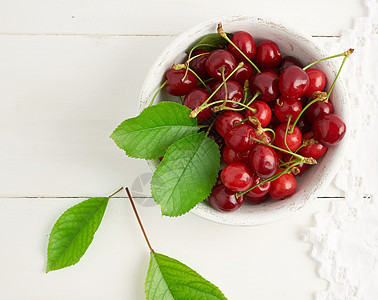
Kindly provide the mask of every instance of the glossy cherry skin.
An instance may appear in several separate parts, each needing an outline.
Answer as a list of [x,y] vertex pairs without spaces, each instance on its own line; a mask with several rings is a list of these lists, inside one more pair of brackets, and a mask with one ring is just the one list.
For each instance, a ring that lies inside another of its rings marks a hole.
[[333,106],[331,102],[330,101],[326,102],[322,101],[317,101],[308,107],[305,112],[306,118],[307,118],[309,122],[313,123],[318,116],[325,114],[331,114],[333,111]]
[[312,97],[313,93],[317,91],[323,91],[325,87],[326,83],[326,79],[325,74],[321,71],[317,69],[306,69],[305,71],[308,76],[309,80],[309,84],[307,89],[304,94],[307,97]]
[[[320,159],[326,153],[327,149],[326,147],[319,143],[318,144],[310,145],[305,146],[299,149],[298,154],[299,154],[305,157],[311,157],[315,159],[316,160]],[[303,135],[303,140],[308,140],[312,138],[313,138],[313,134],[311,131]]]
[[[210,95],[205,89],[199,88],[194,88],[187,94],[186,95],[183,101],[183,105],[184,105],[193,110],[205,102]],[[197,120],[199,124],[205,122],[210,119],[212,115],[212,111],[210,107],[203,109],[197,116]]]
[[236,123],[240,122],[245,119],[244,118],[240,113],[232,111],[228,111],[218,116],[218,117],[215,123],[215,125],[216,129],[220,136],[225,137],[226,134],[234,127]]
[[246,193],[245,196],[254,197],[262,197],[269,193],[270,186],[270,182],[267,182],[260,184],[259,183],[263,180],[259,177],[255,175],[252,175],[252,186],[259,184],[257,187],[254,188]]
[[[247,57],[251,60],[255,57],[256,51],[256,46],[253,38],[249,33],[244,31],[239,31],[241,32],[237,32],[232,36],[231,40]],[[244,57],[233,45],[229,44],[228,47],[228,51],[230,51],[238,61],[243,61],[247,60]]]
[[221,180],[225,187],[232,191],[237,192],[242,192],[252,187],[252,174],[246,164],[238,162],[240,163],[233,163],[228,165],[222,170],[221,175]]
[[281,64],[278,69],[280,73],[287,67],[291,65],[295,65],[301,67],[302,69],[302,66],[298,59],[294,58],[296,57],[288,56],[286,56],[282,59]]
[[200,54],[206,54],[197,57],[193,59],[189,62],[189,66],[201,79],[205,79],[209,78],[209,76],[206,69],[206,62],[210,54],[210,52],[206,50],[201,49],[197,49],[193,51],[192,56],[193,57],[194,57]]
[[232,149],[238,152],[245,152],[249,150],[255,142],[250,138],[255,138],[256,136],[254,129],[249,125],[245,124],[241,124],[232,128],[224,137],[226,145]]
[[266,102],[272,101],[278,98],[279,94],[279,84],[278,86],[279,81],[278,77],[273,71],[267,70],[252,76],[250,82],[250,90],[253,96],[258,90],[260,93],[259,99]]
[[341,141],[344,136],[346,132],[346,126],[342,119],[338,116],[334,114],[323,114],[316,119],[312,125],[312,130],[315,137],[317,141],[326,147],[332,147],[337,145]]
[[[294,127],[293,133],[289,133],[291,126],[290,126],[287,134],[286,141],[288,146],[290,150],[294,152],[295,150],[299,148],[302,142],[302,136],[301,132],[297,126]],[[274,143],[276,146],[285,150],[288,150],[285,144],[285,133],[287,125],[283,123],[278,126],[275,131],[275,138]]]
[[296,192],[297,184],[295,177],[291,173],[287,173],[280,176],[280,177],[276,179],[271,182],[271,186],[269,192],[270,197],[276,200],[282,200],[292,195]]
[[278,158],[275,151],[270,147],[266,145],[262,144],[255,144],[251,149],[249,153],[249,157],[248,162],[250,168],[253,173],[259,177],[265,179],[270,177],[275,174],[279,164]]
[[172,69],[169,69],[165,74],[167,82],[165,88],[168,94],[176,96],[182,96],[186,94],[197,85],[197,79],[193,73],[189,72],[187,72],[187,74],[183,82],[181,78],[184,78],[186,71],[185,69],[176,70]]
[[250,79],[254,72],[254,69],[250,63],[245,62],[244,65],[237,70],[235,72],[230,78],[230,79],[235,81],[244,86],[245,81]]
[[236,68],[237,64],[237,63],[233,55],[228,51],[220,49],[219,49],[212,51],[206,62],[206,69],[208,74],[213,78],[221,80],[222,78],[222,69],[224,69],[224,76],[226,77]]
[[278,46],[275,42],[269,40],[265,40],[258,44],[256,48],[256,54],[254,60],[254,61],[259,68],[276,68],[280,66],[282,58],[280,50]]
[[[256,100],[250,104],[249,107],[254,109],[257,111],[253,112],[247,108],[245,111],[245,116],[246,118],[250,117],[254,117],[258,119],[260,122],[262,127],[266,127],[270,123],[272,115],[272,111],[267,103],[259,100]],[[257,128],[257,126],[248,121],[248,122],[252,127]]]
[[304,95],[309,85],[309,79],[307,73],[301,68],[297,66],[293,65],[285,68],[279,77],[279,90],[282,95],[286,97],[294,98],[298,98]]
[[244,199],[243,195],[236,197],[236,193],[228,189],[222,184],[221,184],[214,187],[209,197],[209,201],[212,207],[220,211],[225,212],[231,212],[235,211],[240,208],[243,203]]
[[237,152],[234,150],[226,146],[225,146],[222,151],[222,159],[226,165],[237,162],[247,163],[248,161],[248,159],[249,151],[243,152]]
[[[225,100],[226,98],[233,101],[240,102],[243,98],[243,89],[239,83],[235,81],[229,80],[224,84],[220,87],[220,88],[214,95],[211,100],[212,102],[216,101]],[[230,102],[229,102],[225,104],[227,107],[236,108],[240,105]],[[217,83],[213,85],[213,87],[212,91],[216,91],[214,90],[219,87],[222,83],[222,81],[218,81]],[[227,95],[226,92],[226,85],[227,87]],[[217,104],[221,106],[221,103]]]
[[299,101],[295,98],[289,98],[281,96],[277,99],[277,100],[274,106],[274,113],[277,119],[282,123],[286,123],[288,120],[288,115],[292,115],[291,122],[292,124],[296,119],[302,110],[302,107]]
[[260,197],[251,197],[245,194],[244,196],[244,200],[250,202],[248,203],[256,204],[260,204],[267,201],[269,199],[268,195],[267,195]]

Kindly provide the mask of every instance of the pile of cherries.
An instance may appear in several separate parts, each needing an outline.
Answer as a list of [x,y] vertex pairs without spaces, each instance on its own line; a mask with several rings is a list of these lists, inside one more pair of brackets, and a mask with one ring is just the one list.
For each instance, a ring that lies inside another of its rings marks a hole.
[[[219,25],[217,32],[229,42],[227,46],[211,51],[196,48],[191,51],[185,64],[176,65],[166,72],[165,88],[168,93],[175,96],[184,96],[182,104],[192,109],[191,117],[197,117],[198,123],[210,125],[203,130],[221,147],[222,159],[225,165],[220,174],[209,198],[211,205],[220,211],[229,212],[237,210],[245,200],[254,204],[259,204],[269,199],[282,200],[294,194],[297,187],[296,176],[299,176],[326,153],[328,147],[336,146],[344,136],[346,127],[342,119],[333,112],[333,107],[329,97],[334,85],[333,83],[328,95],[323,91],[326,85],[326,77],[322,71],[315,68],[303,67],[297,58],[290,56],[283,56],[278,45],[270,40],[264,40],[256,45],[252,35],[244,31],[236,32],[230,40]],[[344,53],[344,59],[352,53],[351,49]]]

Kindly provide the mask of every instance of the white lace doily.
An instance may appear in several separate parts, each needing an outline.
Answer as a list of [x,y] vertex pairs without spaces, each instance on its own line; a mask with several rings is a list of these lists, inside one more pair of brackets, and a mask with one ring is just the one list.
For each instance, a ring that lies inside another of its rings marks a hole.
[[318,275],[329,282],[327,290],[317,293],[316,299],[321,300],[363,300],[378,300],[378,163],[378,128],[377,124],[378,104],[378,8],[376,1],[369,0],[364,2],[368,10],[368,16],[356,19],[353,29],[344,30],[338,42],[327,46],[331,53],[337,53],[350,48],[354,48],[356,52],[347,60],[341,75],[348,91],[352,114],[351,122],[348,126],[350,141],[344,164],[334,181],[337,187],[345,192],[345,198],[331,202],[330,211],[315,214],[315,227],[307,229],[304,235],[304,239],[313,244],[311,256],[319,262]]

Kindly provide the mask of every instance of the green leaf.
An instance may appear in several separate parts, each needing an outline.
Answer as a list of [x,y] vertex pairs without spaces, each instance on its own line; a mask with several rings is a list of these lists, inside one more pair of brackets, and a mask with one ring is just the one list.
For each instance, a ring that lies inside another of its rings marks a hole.
[[[221,36],[217,33],[212,33],[204,36],[196,43],[189,49],[185,52],[188,54],[192,48],[198,49],[202,49],[210,51],[221,48],[229,44],[228,43],[222,36]],[[227,32],[227,36],[231,39],[232,38],[232,34],[228,33]]]
[[214,300],[227,299],[219,289],[196,272],[184,264],[174,259],[164,255],[153,252],[151,251],[149,268],[147,274],[145,285],[146,300],[189,300],[187,299],[196,300]]
[[100,197],[96,197],[84,201],[70,208],[62,214],[55,224],[50,234],[47,255],[47,265],[46,272],[52,271],[76,264],[84,254],[91,243],[96,232],[100,224],[107,206],[109,198]]
[[199,129],[196,118],[189,118],[190,109],[180,104],[171,102],[163,102],[144,109],[139,116],[125,120],[115,129],[111,136],[117,146],[126,151],[127,155],[134,158],[155,159],[163,156],[168,147],[177,141],[194,133]]
[[155,201],[161,206],[162,214],[169,216],[178,216],[187,212],[209,195],[216,181],[220,165],[220,153],[219,148],[213,140],[205,136],[204,132],[191,135],[177,142],[169,147],[163,159],[153,175],[151,182],[151,191]]

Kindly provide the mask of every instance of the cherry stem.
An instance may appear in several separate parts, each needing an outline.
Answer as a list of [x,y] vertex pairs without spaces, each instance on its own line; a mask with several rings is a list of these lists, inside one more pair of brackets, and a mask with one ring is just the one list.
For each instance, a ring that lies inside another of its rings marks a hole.
[[[220,100],[211,103],[207,105],[202,109],[204,109],[211,106],[215,104],[224,103],[220,106],[222,106],[222,109],[217,110],[217,111],[222,110],[227,110],[238,111],[246,109],[248,109],[252,111],[254,114],[256,111],[256,109],[250,107],[242,103],[236,101],[230,100]],[[232,103],[237,104],[243,107],[244,108],[235,108],[224,106],[222,105],[228,103]]]
[[136,217],[138,221],[138,222],[143,234],[148,246],[151,252],[154,253],[154,250],[152,248],[145,231],[135,206],[134,202],[130,193],[128,187],[126,187],[125,190],[127,194],[131,204]]
[[213,122],[212,122],[207,130],[207,131],[205,135],[208,136],[209,133],[211,129],[215,123],[217,119],[214,119]]
[[181,104],[183,104],[183,100],[181,96],[178,96],[180,103]]
[[309,107],[314,103],[320,100],[321,98],[319,97],[317,98],[316,98],[310,102],[304,107],[295,120],[292,125],[292,126],[289,131],[290,135],[292,132],[293,134],[294,128],[302,115],[306,110]]
[[200,47],[206,46],[210,47],[214,47],[214,45],[208,44],[199,44],[195,46],[194,46],[190,51],[188,55],[188,59],[190,59],[193,51],[197,48]]
[[243,104],[245,104],[247,100],[248,93],[249,87],[249,81],[247,80],[245,80],[243,87],[244,98],[243,99]]
[[271,144],[275,139],[275,133],[273,129],[269,128],[263,128],[264,131],[268,131],[271,132],[273,137],[272,136]]
[[340,67],[336,76],[332,84],[328,93],[327,100],[326,100],[327,102],[329,98],[331,93],[332,92],[336,82],[339,76],[344,64],[346,60],[349,56],[345,56]]
[[210,89],[209,88],[200,77],[198,74],[197,74],[191,69],[187,66],[186,68],[188,68],[186,69],[193,73],[200,82],[205,88],[209,93],[210,91]]
[[123,189],[123,187],[120,188],[109,196],[107,197],[110,198],[112,197]]
[[224,31],[221,23],[218,24],[218,28],[217,30],[219,34],[235,48],[250,64],[255,68],[258,73],[262,73],[261,72],[257,66],[239,49],[231,40]]
[[161,90],[167,85],[167,81],[165,81],[159,88],[155,93],[153,97],[148,106],[148,107],[152,106],[156,97]]
[[251,105],[254,101],[260,94],[260,93],[258,90],[255,95],[253,97],[247,105],[246,103],[247,106]]
[[185,63],[188,67],[190,63],[190,62],[196,58],[197,58],[204,55],[208,55],[211,53],[209,52],[204,52],[206,53],[201,53],[193,57],[188,58],[188,61],[187,59]]
[[226,101],[228,98],[228,90],[227,85],[225,79],[224,73],[225,69],[223,66],[221,70],[222,78],[223,83],[224,82],[225,95],[225,99],[224,106],[226,102]]
[[[350,52],[347,52],[353,49],[350,49],[342,53],[335,55],[324,58],[321,59],[311,63],[303,68],[303,70],[305,70],[309,68],[319,62],[330,59],[339,57],[343,56],[347,57],[352,53],[348,54],[346,54]],[[353,52],[352,50],[351,52]]]
[[287,135],[289,128],[292,117],[292,115],[288,115],[288,117],[287,126],[285,130],[284,141],[286,148],[291,152],[292,152],[290,148],[288,147],[287,142]]

